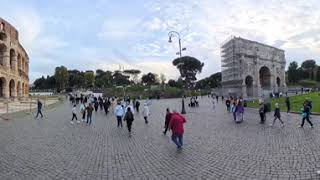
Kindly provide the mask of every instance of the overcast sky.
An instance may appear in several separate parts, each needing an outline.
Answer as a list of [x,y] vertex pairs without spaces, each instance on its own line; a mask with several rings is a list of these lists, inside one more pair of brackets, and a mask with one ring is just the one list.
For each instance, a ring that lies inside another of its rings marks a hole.
[[54,67],[63,65],[70,69],[76,69],[83,70],[94,69],[114,70],[119,69],[119,63],[126,69],[137,68],[144,72],[164,73],[168,78],[178,78],[178,72],[172,65],[172,60],[177,57],[178,43],[177,39],[173,39],[173,43],[168,43],[168,33],[171,29],[181,32],[182,46],[188,49],[182,54],[193,56],[205,63],[203,72],[198,78],[208,76],[220,70],[220,44],[229,37],[233,35],[272,45],[285,50],[287,63],[294,60],[300,62],[306,59],[313,58],[319,63],[320,47],[320,4],[318,0],[209,0],[58,0],[50,1],[42,0],[0,0],[1,7],[0,16],[8,21],[16,27],[20,34],[20,40],[30,56],[30,76],[31,82],[42,75],[53,74]]

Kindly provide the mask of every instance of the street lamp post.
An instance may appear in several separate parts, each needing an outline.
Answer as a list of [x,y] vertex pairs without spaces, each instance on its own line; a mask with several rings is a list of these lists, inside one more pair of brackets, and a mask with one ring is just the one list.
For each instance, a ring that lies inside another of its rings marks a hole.
[[[168,34],[169,38],[168,42],[171,43],[172,43],[172,37],[176,37],[178,38],[179,48],[179,56],[181,59],[182,55],[182,51],[184,51],[187,49],[185,48],[181,48],[181,41],[180,34],[176,31],[170,31]],[[184,97],[183,95],[182,100],[182,107],[181,114],[186,114],[185,108]],[[182,64],[183,66],[183,63],[179,63],[178,65],[177,63],[177,67],[181,66]]]

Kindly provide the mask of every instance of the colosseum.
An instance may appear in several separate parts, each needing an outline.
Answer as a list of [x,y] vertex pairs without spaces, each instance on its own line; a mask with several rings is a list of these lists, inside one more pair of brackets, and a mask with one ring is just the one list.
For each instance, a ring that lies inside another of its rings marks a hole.
[[29,79],[28,75],[29,69],[29,60],[28,55],[25,50],[19,42],[19,38],[18,31],[10,24],[6,21],[0,17],[0,99],[14,99],[23,97],[27,97],[29,93]]

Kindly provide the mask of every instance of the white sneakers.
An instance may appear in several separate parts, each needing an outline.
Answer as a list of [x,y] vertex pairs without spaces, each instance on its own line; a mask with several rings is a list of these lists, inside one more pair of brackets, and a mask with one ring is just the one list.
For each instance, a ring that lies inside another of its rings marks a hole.
[[72,121],[69,123],[74,124],[74,122]]

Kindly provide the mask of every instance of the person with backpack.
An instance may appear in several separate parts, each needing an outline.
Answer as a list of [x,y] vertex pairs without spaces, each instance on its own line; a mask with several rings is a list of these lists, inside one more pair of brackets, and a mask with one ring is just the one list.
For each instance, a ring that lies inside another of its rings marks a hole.
[[184,123],[186,123],[186,120],[184,116],[183,116],[175,110],[173,110],[172,116],[170,120],[169,126],[172,132],[172,140],[176,145],[178,150],[181,150],[183,145],[183,141],[184,127]]
[[144,103],[143,113],[144,121],[145,119],[145,124],[148,124],[148,118],[150,114],[150,111],[147,103]]
[[276,120],[278,119],[282,125],[282,127],[284,127],[284,123],[281,119],[281,115],[279,105],[277,102],[275,105],[274,116],[274,118],[273,123],[269,126],[274,126]]
[[313,125],[311,121],[310,120],[310,107],[307,102],[305,102],[302,109],[302,118],[303,116],[302,121],[302,125],[301,123],[300,127],[303,128],[305,120],[307,120],[310,125],[311,128],[313,128]]
[[124,121],[126,121],[129,134],[129,137],[131,137],[131,134],[132,124],[134,120],[134,116],[131,110],[131,107],[128,107],[124,117]]
[[86,108],[85,103],[83,100],[80,106],[80,111],[82,115],[82,121],[84,122],[85,121],[86,113]]
[[42,103],[38,98],[37,103],[37,114],[35,118],[38,118],[39,113],[41,116],[41,118],[43,118],[42,109]]
[[76,104],[74,104],[72,110],[72,119],[70,123],[73,124],[74,124],[73,121],[75,118],[78,124],[79,123],[81,122],[79,121],[78,120],[77,115]]
[[118,125],[116,126],[120,127],[119,126],[123,127],[122,122],[122,118],[124,114],[124,109],[121,104],[119,100],[117,107],[116,105],[114,112],[116,116]]

